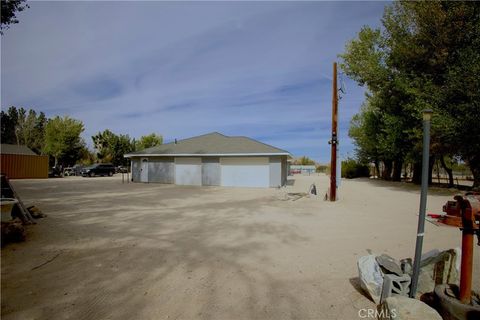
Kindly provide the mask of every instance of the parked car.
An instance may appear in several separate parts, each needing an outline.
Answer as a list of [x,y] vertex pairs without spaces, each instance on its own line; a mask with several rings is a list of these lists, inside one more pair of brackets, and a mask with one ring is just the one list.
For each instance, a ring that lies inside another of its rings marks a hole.
[[66,167],[68,168],[64,168],[63,171],[63,176],[73,176],[75,175],[74,171],[72,167]]
[[109,175],[107,176],[112,176],[115,172],[115,167],[111,164],[94,164],[94,165],[83,168],[81,172],[83,177],[87,176],[92,177],[97,175],[104,176]]
[[83,174],[81,172],[84,168],[84,166],[79,164],[75,164],[72,168],[74,172],[75,177],[76,176],[79,176]]
[[62,170],[60,166],[52,166],[54,167],[50,167],[48,173],[48,177],[62,177]]
[[116,173],[128,173],[129,169],[128,171],[128,167],[124,166],[120,166],[116,167]]

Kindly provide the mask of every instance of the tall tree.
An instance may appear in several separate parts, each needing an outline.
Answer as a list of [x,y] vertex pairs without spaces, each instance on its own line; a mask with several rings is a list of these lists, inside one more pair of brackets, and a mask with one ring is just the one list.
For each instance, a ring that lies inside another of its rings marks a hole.
[[126,165],[129,160],[124,158],[124,154],[128,153],[135,150],[134,141],[127,135],[122,135],[124,134],[117,135],[107,129],[102,132],[100,132],[96,135],[92,137],[93,142],[94,146],[97,151],[97,157],[100,161],[105,162],[110,162],[115,165]]
[[[386,150],[400,169],[400,163],[406,159],[413,161],[415,169],[419,169],[421,151],[421,111],[426,108],[434,109],[432,124],[431,164],[437,159],[451,158],[458,155],[469,165],[474,176],[474,186],[480,188],[480,126],[478,126],[480,114],[480,80],[478,76],[480,67],[480,4],[476,2],[417,2],[399,1],[386,8],[382,22],[383,27],[376,29],[365,27],[361,30],[357,38],[348,43],[344,54],[342,67],[348,75],[361,84],[366,85],[370,94],[377,101],[376,108],[381,115],[382,122],[374,139],[383,147],[391,146]],[[387,154],[382,154],[385,165],[389,162]],[[353,134],[362,137],[354,129]]]
[[151,134],[143,136],[136,142],[135,147],[136,150],[141,150],[160,145],[163,143],[163,137],[154,133],[151,133]]
[[81,121],[73,119],[67,116],[63,117],[56,116],[48,121],[45,128],[45,143],[44,152],[48,155],[53,156],[55,160],[55,165],[61,164],[64,165],[73,165],[77,160],[81,158],[81,152],[84,147],[84,142],[80,136],[84,129],[83,123]]
[[306,156],[302,156],[294,161],[294,164],[297,165],[315,165],[315,161]]
[[2,111],[0,112],[1,116],[0,124],[1,126],[1,139],[2,143],[7,144],[17,144],[17,140],[15,132],[15,129],[18,123],[18,111],[15,107],[11,106],[6,112]]
[[20,108],[19,113],[17,124],[15,127],[15,132],[18,144],[25,145],[37,153],[41,153],[44,146],[45,127],[47,120],[44,113],[42,112],[37,116],[36,110],[29,109],[27,114],[26,109]]
[[25,0],[1,0],[1,15],[0,34],[4,35],[3,34],[3,30],[8,29],[11,24],[15,24],[19,22],[16,16],[18,12],[22,11],[29,7]]
[[[374,149],[370,148],[374,153],[369,156],[384,163],[383,178],[388,179],[400,180],[401,169],[405,155],[412,144],[405,133],[409,128],[412,122],[411,116],[404,110],[410,98],[405,89],[405,85],[401,77],[388,67],[389,56],[386,47],[386,41],[379,29],[372,29],[366,26],[358,33],[358,38],[351,41],[347,44],[345,53],[341,55],[343,62],[341,66],[348,76],[355,80],[361,85],[366,86],[368,90],[366,105],[361,112],[370,112],[366,117],[372,119],[371,115],[375,115],[375,120],[379,122],[375,127],[377,131],[374,136],[370,136],[371,142],[378,144]],[[363,134],[363,141],[356,146],[365,145],[365,139],[368,135]],[[370,121],[365,123],[370,126],[364,128],[368,130],[372,129]],[[351,132],[359,137],[358,129]],[[361,117],[357,117],[355,121],[359,121]]]
[[11,106],[7,112],[1,111],[1,143],[25,145],[40,155],[42,152],[44,145],[45,126],[47,121],[45,114],[41,112],[37,115],[36,111],[31,109],[27,111],[23,108],[18,108]]

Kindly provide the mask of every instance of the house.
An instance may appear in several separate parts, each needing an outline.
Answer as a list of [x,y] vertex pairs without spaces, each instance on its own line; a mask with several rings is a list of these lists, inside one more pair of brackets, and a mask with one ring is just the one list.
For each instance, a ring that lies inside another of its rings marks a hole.
[[1,173],[6,175],[9,179],[32,178],[48,178],[48,156],[44,156],[38,155],[26,146],[24,145],[0,144],[0,167]]
[[137,182],[151,182],[184,185],[224,186],[243,187],[275,187],[285,185],[287,177],[287,158],[291,157],[289,152],[246,137],[234,136],[228,136],[216,132],[173,142],[124,155],[131,160],[132,181]]

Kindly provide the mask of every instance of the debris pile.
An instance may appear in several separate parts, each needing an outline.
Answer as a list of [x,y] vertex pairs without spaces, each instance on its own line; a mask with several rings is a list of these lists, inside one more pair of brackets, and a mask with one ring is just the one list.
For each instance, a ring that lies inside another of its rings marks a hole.
[[30,212],[31,216],[35,219],[38,219],[47,217],[48,216],[41,211],[41,210],[34,206],[31,206],[26,209]]
[[25,225],[36,224],[36,219],[47,217],[37,207],[33,206],[26,208],[22,201],[16,192],[9,180],[5,175],[1,175],[1,194],[0,198],[1,216],[1,245],[2,247],[8,243],[13,242],[20,242],[25,241],[26,235]]
[[384,303],[380,307],[379,320],[385,320],[398,319],[396,320],[417,319],[442,320],[442,318],[437,311],[421,301],[403,296],[393,296],[385,299]]
[[[399,261],[385,254],[377,255],[371,254],[359,258],[357,263],[361,287],[366,291],[371,298],[377,305],[381,305],[385,312],[394,307],[398,308],[399,301],[405,303],[404,308],[406,313],[410,308],[405,306],[411,305],[417,309],[421,313],[436,313],[436,311],[426,305],[422,307],[423,302],[409,298],[412,270],[412,260],[408,258]],[[423,255],[420,265],[420,271],[417,292],[418,298],[424,294],[428,294],[432,293],[437,285],[449,283],[459,284],[460,255],[461,257],[460,248],[443,251],[433,250]]]
[[20,242],[25,241],[25,229],[20,219],[16,219],[8,221],[1,221],[1,246],[3,247],[5,244],[13,242]]

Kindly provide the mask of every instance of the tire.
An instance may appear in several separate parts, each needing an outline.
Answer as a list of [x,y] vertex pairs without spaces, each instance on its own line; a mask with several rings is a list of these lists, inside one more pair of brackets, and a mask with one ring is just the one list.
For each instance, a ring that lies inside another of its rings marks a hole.
[[111,176],[109,177],[113,176],[113,172],[111,170],[108,174],[108,176]]

